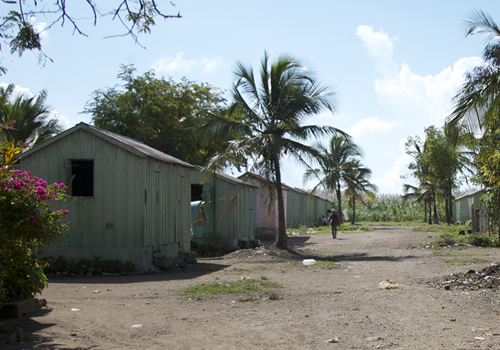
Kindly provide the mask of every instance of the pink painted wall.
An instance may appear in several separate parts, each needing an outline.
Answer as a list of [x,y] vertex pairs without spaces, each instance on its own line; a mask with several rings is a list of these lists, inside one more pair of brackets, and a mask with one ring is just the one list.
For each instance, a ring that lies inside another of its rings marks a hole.
[[[257,191],[256,216],[256,229],[269,229],[278,228],[279,224],[278,215],[278,208],[276,201],[273,206],[273,211],[270,216],[267,211],[268,203],[268,195],[266,190],[262,189],[260,181],[252,176],[249,176],[246,181],[259,187]],[[283,199],[285,208],[285,223],[286,221],[286,214],[287,192],[286,188],[282,187],[283,193]]]

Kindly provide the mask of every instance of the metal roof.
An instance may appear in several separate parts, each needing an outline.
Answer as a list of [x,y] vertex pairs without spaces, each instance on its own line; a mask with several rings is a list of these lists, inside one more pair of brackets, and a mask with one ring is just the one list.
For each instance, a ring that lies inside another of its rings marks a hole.
[[83,129],[99,137],[101,137],[114,144],[141,156],[153,158],[164,162],[181,165],[188,167],[192,167],[194,166],[174,157],[153,148],[137,140],[124,136],[115,133],[107,130],[101,129],[91,125],[81,122],[73,127],[42,143],[22,153],[21,158],[32,153],[37,151],[42,148],[78,130]]

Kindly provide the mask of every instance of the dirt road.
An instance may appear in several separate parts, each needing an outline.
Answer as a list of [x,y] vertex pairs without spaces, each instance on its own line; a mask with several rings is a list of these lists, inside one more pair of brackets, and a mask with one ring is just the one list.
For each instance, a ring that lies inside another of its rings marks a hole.
[[[500,251],[493,249],[473,248],[450,252],[450,256],[481,257],[490,261],[475,265],[451,265],[443,262],[446,257],[434,255],[431,249],[409,248],[419,243],[429,241],[428,233],[419,233],[403,227],[376,227],[372,233],[340,234],[335,241],[329,235],[295,236],[289,239],[289,245],[296,249],[296,254],[277,254],[269,250],[243,250],[219,258],[203,259],[191,268],[167,273],[137,276],[52,278],[42,297],[47,299],[49,307],[31,316],[15,320],[26,330],[32,332],[31,338],[20,344],[2,345],[4,349],[306,349],[500,349],[500,321],[497,290],[446,290],[432,287],[428,282],[437,277],[484,267],[500,260]],[[277,282],[283,287],[276,290],[281,299],[256,302],[238,302],[241,296],[223,295],[216,298],[188,298],[178,293],[179,289],[204,283],[230,282],[246,278],[261,279],[263,275],[268,281]],[[301,260],[308,256],[333,257],[339,266],[331,269],[303,265]],[[390,279],[400,286],[396,289],[379,290],[379,283]]]

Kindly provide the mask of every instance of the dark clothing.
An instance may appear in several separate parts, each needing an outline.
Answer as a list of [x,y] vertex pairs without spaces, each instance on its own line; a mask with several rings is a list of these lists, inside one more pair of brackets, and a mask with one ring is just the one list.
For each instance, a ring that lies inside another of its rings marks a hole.
[[329,221],[332,227],[332,234],[333,238],[336,238],[337,232],[337,227],[339,224],[339,216],[334,212],[330,215],[329,220]]

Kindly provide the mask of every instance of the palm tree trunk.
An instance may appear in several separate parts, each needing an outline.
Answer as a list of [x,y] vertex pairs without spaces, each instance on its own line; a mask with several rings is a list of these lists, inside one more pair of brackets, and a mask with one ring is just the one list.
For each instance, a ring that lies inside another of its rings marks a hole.
[[453,223],[452,222],[453,216],[453,197],[451,193],[450,191],[448,204],[449,206],[449,210],[450,220],[449,224]]
[[448,196],[445,196],[445,205],[446,221],[448,225],[450,222],[449,208],[448,203]]
[[434,224],[438,224],[439,222],[437,214],[437,208],[435,194],[433,194],[433,220]]
[[432,225],[432,202],[430,198],[429,201],[429,209],[428,224],[431,225]]
[[343,223],[343,216],[342,209],[341,196],[340,183],[341,182],[337,183],[337,193],[338,207],[339,225]]
[[351,222],[351,224],[353,224],[354,226],[355,222],[355,201],[356,203],[355,198],[355,193],[353,193],[353,200],[352,198],[353,204],[352,202],[353,208],[353,214]]
[[275,159],[278,157],[273,157],[275,170],[276,182],[277,201],[278,207],[278,233],[275,244],[277,248],[282,249],[287,249],[287,239],[285,218],[285,214],[283,196],[282,186],[281,179],[281,173],[279,165],[279,160]]
[[[497,205],[498,215],[499,213],[498,217],[500,217],[500,189],[498,194],[497,201]],[[499,239],[498,244],[500,247],[500,221],[499,224]]]
[[427,201],[428,200],[424,199],[424,222],[427,222]]

